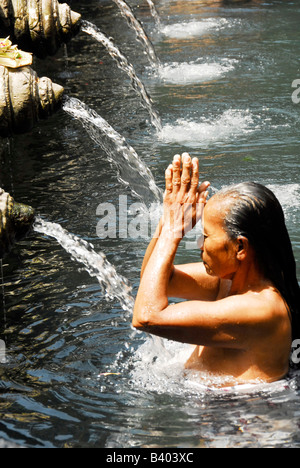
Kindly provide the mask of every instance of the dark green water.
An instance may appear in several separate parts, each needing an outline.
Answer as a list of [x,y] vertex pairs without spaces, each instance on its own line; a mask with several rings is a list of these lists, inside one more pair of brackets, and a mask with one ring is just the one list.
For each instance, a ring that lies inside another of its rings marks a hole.
[[[90,276],[54,239],[35,232],[19,243],[4,261],[5,333],[7,360],[0,368],[0,438],[28,447],[300,447],[298,427],[300,400],[296,376],[288,388],[268,387],[254,394],[211,394],[185,380],[176,359],[176,347],[164,348],[159,341],[152,342],[142,334],[133,334],[129,318],[117,300],[106,301],[97,279]],[[70,6],[112,38],[132,64],[145,85],[162,120],[163,130],[157,135],[128,79],[100,44],[82,32],[53,58],[44,61],[34,60],[34,70],[65,87],[67,96],[77,98],[103,117],[135,150],[152,172],[158,187],[163,187],[164,170],[175,153],[186,151],[200,158],[202,175],[217,189],[229,183],[252,179],[272,187],[282,203],[297,260],[297,272],[300,279],[300,240],[299,125],[300,105],[292,102],[293,81],[300,78],[299,47],[300,6],[297,1],[240,2],[233,5],[206,1],[176,1],[158,0],[156,4],[162,23],[161,31],[157,30],[146,2],[130,2],[137,17],[142,21],[162,64],[159,77],[151,68],[142,47],[113,2],[93,0],[85,3],[73,0]],[[137,201],[129,189],[118,181],[115,168],[79,121],[62,110],[53,117],[39,124],[31,133],[0,142],[1,167],[0,185],[19,201],[32,205],[45,220],[58,223],[69,232],[93,244],[96,252],[103,252],[119,274],[125,276],[133,287],[133,297],[138,286],[140,266],[148,239],[116,238],[99,239],[96,230],[98,221],[97,208],[101,203],[111,203],[118,208],[119,195],[127,195],[129,205]],[[188,250],[183,243],[177,259],[182,263],[199,257],[197,251]]]

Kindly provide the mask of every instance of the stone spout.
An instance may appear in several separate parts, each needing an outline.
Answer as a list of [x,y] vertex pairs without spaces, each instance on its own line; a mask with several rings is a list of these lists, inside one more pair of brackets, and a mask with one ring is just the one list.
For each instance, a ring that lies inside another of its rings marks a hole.
[[0,188],[0,258],[3,258],[12,248],[15,242],[26,236],[30,230],[34,221],[35,213],[34,209],[29,206],[17,203],[10,195]]
[[54,83],[48,78],[39,78],[34,70],[29,67],[24,67],[13,69],[0,66],[0,136],[5,137],[30,131],[40,118],[46,118],[53,114],[61,105],[64,91],[64,88]]
[[63,43],[66,43],[80,31],[81,15],[72,11],[68,4],[61,4],[56,0],[0,0],[0,27],[1,33],[11,37],[11,40],[24,50],[33,53],[40,58],[44,58],[49,55],[54,55]]

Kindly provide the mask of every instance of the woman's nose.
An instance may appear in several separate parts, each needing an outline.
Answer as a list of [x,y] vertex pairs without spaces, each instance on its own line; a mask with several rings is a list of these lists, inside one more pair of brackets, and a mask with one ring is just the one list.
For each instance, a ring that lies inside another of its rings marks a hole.
[[204,236],[203,234],[198,238],[197,243],[197,247],[202,251],[203,251],[204,243]]

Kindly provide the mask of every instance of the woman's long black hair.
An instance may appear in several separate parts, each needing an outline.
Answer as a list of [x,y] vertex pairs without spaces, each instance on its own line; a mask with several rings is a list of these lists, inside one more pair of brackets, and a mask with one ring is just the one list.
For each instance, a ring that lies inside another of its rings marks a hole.
[[245,236],[255,250],[259,266],[266,278],[270,280],[276,289],[280,292],[288,307],[292,325],[292,340],[300,339],[300,289],[296,274],[296,264],[291,242],[286,226],[284,213],[280,203],[272,191],[260,184],[252,182],[245,182],[223,189],[217,193],[217,197],[233,199],[225,218],[225,228],[230,238],[235,239],[239,236]]

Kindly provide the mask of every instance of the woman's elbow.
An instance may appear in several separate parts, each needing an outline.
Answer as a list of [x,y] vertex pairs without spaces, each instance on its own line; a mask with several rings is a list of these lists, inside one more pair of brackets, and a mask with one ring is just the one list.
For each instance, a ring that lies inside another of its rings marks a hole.
[[132,323],[133,328],[137,329],[135,330],[144,331],[145,329],[145,328],[144,324],[137,320],[133,318]]
[[157,301],[140,301],[138,297],[137,297],[134,308],[133,313],[132,326],[137,329],[147,331],[149,332],[153,327],[155,328],[161,325],[162,313],[168,305],[167,297],[164,301],[155,300]]
[[134,310],[132,322],[132,326],[137,329],[140,330],[144,330],[148,328],[149,326],[149,318],[147,313],[145,310],[135,307]]

